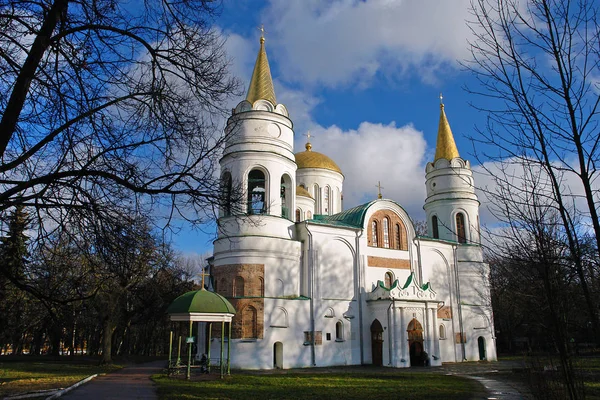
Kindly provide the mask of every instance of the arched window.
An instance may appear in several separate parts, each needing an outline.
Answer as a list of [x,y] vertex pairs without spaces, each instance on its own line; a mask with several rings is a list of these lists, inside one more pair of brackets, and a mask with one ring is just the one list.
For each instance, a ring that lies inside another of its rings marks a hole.
[[243,297],[244,295],[244,279],[237,275],[234,281],[233,293],[233,297]]
[[295,216],[295,222],[300,222],[301,220],[301,211],[300,209],[296,209]]
[[385,280],[384,283],[386,288],[391,289],[393,281],[393,274],[390,272],[386,272],[385,276]]
[[306,215],[307,219],[312,219],[312,213],[311,211],[307,211]]
[[251,170],[248,176],[248,214],[264,214],[266,211],[266,197],[265,174],[259,170]]
[[439,236],[438,220],[437,216],[434,215],[432,218],[432,230],[433,238],[439,239]]
[[343,341],[343,323],[340,321],[339,320],[336,324],[336,341]]
[[374,247],[378,247],[378,234],[377,236],[378,230],[377,221],[373,220],[372,223],[372,246]]
[[400,250],[402,247],[402,241],[401,243],[402,238],[400,224],[396,224],[395,227],[395,249],[396,249]]
[[384,218],[383,221],[383,247],[386,248],[390,248],[389,237],[389,220],[388,218]]
[[280,186],[281,211],[281,215],[283,218],[290,219],[292,218],[291,212],[292,202],[292,197],[291,193],[292,181],[288,174],[284,174],[281,179]]
[[264,297],[264,280],[261,276],[259,279],[259,295],[260,297]]
[[442,323],[439,327],[439,339],[446,339],[446,330],[444,325]]
[[288,314],[286,309],[282,307],[279,307],[274,310],[273,311],[271,315],[271,327],[277,327],[284,328],[288,327]]
[[220,281],[218,286],[220,290],[220,294],[227,296],[229,295],[227,292],[227,287],[229,287],[230,286],[226,284],[226,281],[223,277]]
[[457,239],[459,243],[466,243],[466,238],[465,225],[464,214],[460,213],[456,213],[456,225]]
[[232,178],[230,172],[225,172],[222,177],[221,182],[222,204],[223,216],[227,216],[231,215],[232,201]]
[[314,188],[315,209],[315,213],[318,214],[322,213],[321,212],[321,205],[320,190],[318,184],[315,184],[313,188]]
[[242,314],[242,338],[258,338],[258,334],[257,313],[256,309],[250,305],[243,309]]
[[323,201],[323,214],[328,215],[329,215],[330,205],[330,188],[331,187],[327,186],[324,188]]

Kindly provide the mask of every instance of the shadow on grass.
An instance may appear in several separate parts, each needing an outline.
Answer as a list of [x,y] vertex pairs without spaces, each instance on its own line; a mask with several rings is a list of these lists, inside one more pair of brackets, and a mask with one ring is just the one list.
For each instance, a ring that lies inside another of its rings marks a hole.
[[169,378],[164,375],[157,375],[152,378],[157,383],[159,399],[204,399],[209,398],[232,399],[247,399],[251,398],[262,399],[333,399],[337,398],[354,399],[375,398],[380,400],[404,398],[409,399],[467,399],[477,395],[483,395],[485,392],[479,383],[462,377],[423,373],[413,374],[396,372],[371,374],[367,373],[336,373],[318,374],[294,373],[282,375],[241,375],[227,377],[223,380],[201,381],[190,381]]

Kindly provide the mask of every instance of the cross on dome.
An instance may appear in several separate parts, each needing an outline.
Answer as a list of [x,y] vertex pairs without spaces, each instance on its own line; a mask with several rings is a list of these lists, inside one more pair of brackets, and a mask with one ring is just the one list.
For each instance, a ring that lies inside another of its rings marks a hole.
[[307,136],[307,142],[305,146],[306,150],[307,151],[311,151],[312,147],[312,146],[310,142],[310,138],[314,135],[311,135],[310,131],[307,131],[307,133],[302,135]]
[[378,199],[382,199],[382,196],[381,189],[385,188],[381,186],[381,182],[379,181],[378,180],[378,184],[375,186],[378,187]]

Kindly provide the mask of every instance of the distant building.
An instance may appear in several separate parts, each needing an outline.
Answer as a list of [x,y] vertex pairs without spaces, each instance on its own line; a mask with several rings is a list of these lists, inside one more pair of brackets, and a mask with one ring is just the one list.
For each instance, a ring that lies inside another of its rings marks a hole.
[[[371,364],[396,367],[453,362],[497,359],[489,292],[488,265],[483,262],[479,233],[479,206],[469,161],[460,157],[442,104],[435,157],[426,167],[427,198],[424,205],[427,221],[428,236],[417,236],[412,221],[400,204],[392,200],[380,198],[347,210],[342,205],[344,175],[336,163],[325,155],[313,150],[310,141],[302,152],[294,153],[294,132],[286,107],[276,101],[263,37],[247,96],[233,111],[226,129],[229,138],[221,161],[224,198],[229,198],[234,183],[241,183],[246,191],[242,218],[234,212],[241,207],[224,204],[219,219],[220,230],[210,262],[215,290],[231,302],[238,311],[232,322],[231,356],[232,367],[258,369]],[[211,354],[220,354],[219,341],[211,343]]]

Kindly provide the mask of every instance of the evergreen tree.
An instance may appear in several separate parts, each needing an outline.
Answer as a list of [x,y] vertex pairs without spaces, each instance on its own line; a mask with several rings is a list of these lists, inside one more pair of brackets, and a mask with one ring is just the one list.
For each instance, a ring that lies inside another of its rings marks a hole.
[[27,264],[29,260],[28,242],[29,238],[25,234],[28,224],[28,218],[22,206],[17,206],[8,219],[6,236],[0,237],[0,343],[4,346],[11,344],[13,354],[18,354],[22,352],[24,335],[28,324],[27,311],[30,300],[29,296],[15,286],[14,282],[22,282],[25,277]]

